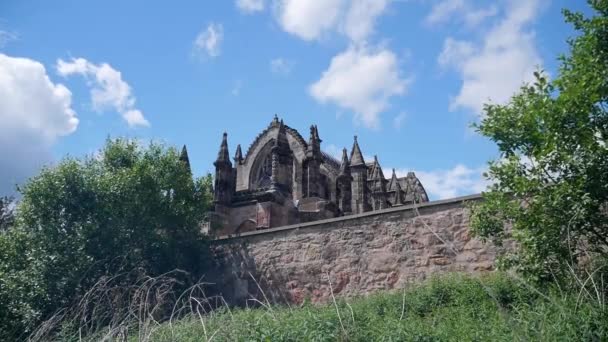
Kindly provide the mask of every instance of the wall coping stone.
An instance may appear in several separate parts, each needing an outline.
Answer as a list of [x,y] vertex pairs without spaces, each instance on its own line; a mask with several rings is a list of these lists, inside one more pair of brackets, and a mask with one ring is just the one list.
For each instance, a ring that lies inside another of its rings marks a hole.
[[423,203],[406,205],[394,207],[351,215],[296,224],[277,227],[266,229],[235,234],[226,235],[213,239],[213,241],[223,241],[243,238],[293,230],[304,228],[308,228],[329,223],[340,222],[390,213],[406,211],[417,209],[434,207],[468,201],[477,201],[482,199],[482,194],[474,194],[472,195],[462,196],[448,199],[432,201]]

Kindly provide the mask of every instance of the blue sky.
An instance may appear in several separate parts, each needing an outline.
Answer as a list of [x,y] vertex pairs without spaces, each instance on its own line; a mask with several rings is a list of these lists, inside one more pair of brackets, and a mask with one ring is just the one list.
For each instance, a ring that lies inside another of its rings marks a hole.
[[35,173],[41,165],[55,162],[66,155],[79,156],[96,152],[108,136],[159,140],[175,146],[187,145],[195,175],[210,173],[223,131],[228,131],[231,154],[239,142],[245,150],[276,113],[307,138],[309,124],[318,124],[323,149],[333,154],[352,146],[353,135],[358,135],[363,152],[368,157],[377,154],[384,169],[396,168],[400,174],[414,169],[433,199],[479,192],[485,184],[480,175],[489,159],[498,157],[494,145],[468,128],[479,119],[484,101],[503,102],[540,67],[555,75],[558,55],[567,51],[566,38],[574,33],[560,13],[564,7],[589,13],[585,1],[501,0],[493,2],[466,0],[329,0],[325,1],[287,0],[183,1],[177,3],[142,1],[7,1],[0,2],[0,194],[11,192],[16,183]]

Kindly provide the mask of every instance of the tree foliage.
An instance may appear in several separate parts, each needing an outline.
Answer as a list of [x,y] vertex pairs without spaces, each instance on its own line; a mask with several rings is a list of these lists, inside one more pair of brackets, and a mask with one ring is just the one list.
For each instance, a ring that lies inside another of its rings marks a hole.
[[10,196],[4,196],[0,198],[0,231],[4,231],[10,228],[14,223],[14,211],[16,204],[15,199]]
[[497,143],[502,159],[490,163],[488,175],[493,184],[485,195],[485,201],[474,208],[472,224],[475,232],[500,244],[507,235],[517,242],[517,250],[503,258],[501,266],[514,268],[533,280],[559,280],[590,255],[608,256],[608,220],[606,206],[608,202],[608,25],[608,0],[588,2],[594,10],[594,16],[588,18],[579,13],[564,11],[566,21],[572,24],[580,34],[568,41],[570,49],[569,54],[560,57],[561,67],[552,81],[542,72],[535,72],[535,83],[524,86],[506,105],[485,105],[485,118],[476,127],[479,132]]
[[0,331],[5,331],[4,339],[20,330],[24,331],[59,308],[67,306],[103,276],[127,272],[156,275],[178,268],[188,271],[194,278],[201,275],[204,265],[205,239],[200,225],[211,201],[211,176],[193,179],[188,165],[179,159],[178,151],[156,143],[144,148],[132,141],[117,139],[108,141],[100,154],[82,159],[66,158],[54,167],[47,168],[19,189],[22,195],[17,214],[15,227],[0,235],[0,307]]

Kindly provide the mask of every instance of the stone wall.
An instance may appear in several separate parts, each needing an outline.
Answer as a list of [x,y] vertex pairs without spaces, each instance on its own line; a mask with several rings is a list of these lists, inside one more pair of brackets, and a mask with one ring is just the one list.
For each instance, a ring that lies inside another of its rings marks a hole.
[[212,248],[217,269],[210,277],[216,290],[232,304],[243,304],[250,298],[280,302],[300,303],[307,298],[314,302],[328,301],[332,292],[337,296],[349,296],[366,294],[376,291],[403,287],[408,283],[422,280],[435,273],[458,272],[479,273],[493,270],[497,249],[490,244],[471,238],[469,231],[469,211],[464,203],[481,200],[479,195],[464,197],[409,206],[398,207],[355,215],[246,233],[237,236],[223,237],[216,240]]

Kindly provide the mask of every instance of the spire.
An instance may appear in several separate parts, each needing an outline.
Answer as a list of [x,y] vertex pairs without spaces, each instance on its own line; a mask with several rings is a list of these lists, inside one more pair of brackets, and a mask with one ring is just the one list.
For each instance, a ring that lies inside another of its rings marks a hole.
[[385,182],[384,176],[380,165],[378,161],[377,156],[374,156],[374,162],[372,168],[371,178],[373,181],[373,185],[372,190],[375,192],[384,192],[386,191]]
[[345,148],[343,148],[342,159],[340,169],[340,175],[350,175],[350,163],[347,154],[347,149]]
[[362,154],[357,140],[357,136],[355,134],[354,139],[354,141],[350,157],[350,165],[353,166],[361,165],[365,165],[364,159]]
[[383,172],[377,158],[377,155],[374,155],[374,162],[372,172],[372,179],[384,181],[385,180],[384,177]]
[[392,176],[390,182],[389,181],[388,191],[395,191],[397,186],[398,187],[400,188],[400,186],[397,179],[396,173],[394,167],[392,170]]
[[235,156],[234,158],[235,164],[241,164],[243,159],[242,155],[241,146],[242,145],[238,144],[236,150]]
[[187,170],[191,173],[191,168],[189,160],[189,158],[187,150],[186,145],[183,145],[182,149],[180,154],[179,161],[184,163],[186,166]]
[[229,155],[227,140],[227,133],[225,132],[224,131],[222,141],[219,152],[218,151],[218,156],[214,164],[217,166],[219,164],[227,164],[231,166]]
[[187,164],[187,165],[191,164],[189,162],[189,158],[186,145],[184,144],[181,151],[179,158],[179,160]]

